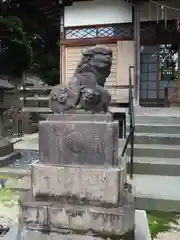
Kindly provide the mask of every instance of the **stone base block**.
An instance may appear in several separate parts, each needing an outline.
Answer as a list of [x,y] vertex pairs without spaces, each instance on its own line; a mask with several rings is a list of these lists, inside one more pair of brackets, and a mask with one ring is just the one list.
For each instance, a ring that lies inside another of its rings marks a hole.
[[128,202],[121,207],[115,208],[111,208],[95,207],[87,205],[79,205],[59,204],[52,202],[47,202],[33,201],[29,202],[21,201],[21,214],[20,221],[28,228],[36,228],[37,226],[42,230],[49,230],[58,232],[62,229],[67,229],[71,230],[75,232],[87,233],[90,231],[95,234],[108,235],[122,235],[134,229],[135,213],[134,204],[129,204]]
[[[102,240],[102,239],[106,240],[109,238],[105,237],[98,237],[90,236],[89,237],[90,233],[86,235],[72,234],[70,231],[68,235],[63,235],[62,237],[62,234],[49,232],[45,234],[40,231],[28,230],[22,226],[22,228],[17,224],[15,224],[12,228],[5,236],[2,237],[1,236],[2,240],[29,240],[33,239],[40,240]],[[135,213],[135,230],[131,231],[120,237],[116,237],[116,235],[113,239],[111,235],[111,240],[151,240],[150,230],[149,229],[147,216],[145,211],[140,210],[136,210]],[[19,236],[19,232],[21,233]],[[57,238],[54,237],[56,236]]]
[[[39,140],[40,162],[48,164],[67,164],[98,165],[102,165],[106,164],[111,165],[118,165],[118,133],[119,127],[118,122],[102,121],[91,121],[93,120],[85,121],[70,121],[60,120],[58,121],[46,121],[40,122],[39,131]],[[82,117],[83,120],[83,114]]]
[[[120,238],[115,236],[110,238],[103,237],[97,236],[84,235],[76,234],[65,234],[52,232],[48,233],[44,233],[40,231],[28,230],[24,232],[22,232],[22,235],[24,236],[18,238],[18,240],[33,240],[31,239],[40,240],[109,240],[107,239],[116,240],[133,240],[135,239],[134,232],[130,232],[126,234]],[[140,240],[139,238],[138,240]]]
[[112,204],[119,205],[124,196],[124,186],[125,172],[124,167],[121,169],[117,168],[97,167],[75,166],[56,166],[37,164],[32,165],[32,182],[33,196],[38,197],[41,199],[54,199],[61,198],[68,199],[68,201],[77,201],[82,200],[85,202],[100,204]]
[[[105,238],[98,237],[94,236],[81,235],[77,234],[67,234],[55,233],[51,232],[47,234],[48,233],[42,233],[41,231],[27,230],[23,238],[21,236],[19,240],[33,240],[31,239],[38,240],[105,240]],[[24,234],[23,232],[22,234]]]
[[47,120],[50,121],[85,121],[100,122],[104,121],[108,122],[109,121],[113,121],[113,114],[109,113],[103,114],[105,113],[96,113],[94,114],[86,112],[86,113],[82,110],[73,110],[71,114],[71,112],[59,114],[52,114],[48,115]]

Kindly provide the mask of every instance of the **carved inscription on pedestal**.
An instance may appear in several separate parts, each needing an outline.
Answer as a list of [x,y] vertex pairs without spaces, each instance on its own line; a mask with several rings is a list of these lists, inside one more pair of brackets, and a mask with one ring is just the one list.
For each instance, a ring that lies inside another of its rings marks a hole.
[[115,165],[118,153],[117,149],[118,135],[116,140],[115,135],[113,131],[118,129],[113,127],[113,125],[118,125],[118,122],[88,122],[58,121],[49,121],[40,123],[40,162],[44,163],[59,164],[88,164],[97,165],[106,164]]
[[124,169],[112,168],[100,167],[102,168],[94,167],[72,166],[55,166],[38,164],[34,164],[32,170],[32,179],[33,195],[41,198],[41,196],[46,196],[50,199],[55,199],[59,197],[71,200],[72,199],[76,198],[78,202],[83,199],[86,199],[86,201],[94,201],[100,203],[119,204],[119,196],[122,196],[124,191],[124,183],[119,181],[124,173]]
[[65,136],[65,144],[69,150],[70,149],[73,153],[78,153],[82,152],[85,148],[86,147],[86,143],[85,138],[81,133],[74,130],[70,132],[67,136],[66,138]]

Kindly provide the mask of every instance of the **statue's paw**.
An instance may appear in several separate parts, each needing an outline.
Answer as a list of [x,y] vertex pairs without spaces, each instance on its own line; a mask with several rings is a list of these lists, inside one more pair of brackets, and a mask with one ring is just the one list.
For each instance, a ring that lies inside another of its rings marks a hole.
[[66,101],[68,97],[67,88],[66,86],[59,85],[55,87],[54,87],[51,92],[50,95],[50,100],[59,102],[60,103],[65,103],[65,101]]
[[49,106],[53,112],[57,113],[61,113],[69,110],[73,108],[75,108],[79,101],[80,90],[77,91],[70,88],[66,86],[61,85],[57,85],[59,86],[54,87],[51,92],[50,95]]
[[65,104],[62,104],[56,101],[55,102],[51,102],[50,106],[51,110],[55,113],[62,113],[68,111],[70,108],[71,110],[71,107]]

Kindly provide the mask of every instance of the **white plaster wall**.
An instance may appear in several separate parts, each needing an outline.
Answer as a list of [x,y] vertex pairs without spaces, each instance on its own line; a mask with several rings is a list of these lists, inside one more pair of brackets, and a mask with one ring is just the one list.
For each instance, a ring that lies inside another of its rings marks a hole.
[[123,0],[93,0],[95,1],[79,2],[75,3],[71,6],[66,7],[65,10],[64,21],[65,27],[78,26],[87,25],[106,24],[117,23],[121,23],[132,22],[132,4],[128,3]]
[[[118,56],[117,65],[117,69],[118,75],[117,73],[118,79],[118,84],[121,85],[129,85],[129,66],[134,66],[134,41],[118,41]],[[134,83],[134,74],[132,74],[132,80]]]
[[[143,3],[140,9],[140,16],[141,22],[151,21],[155,21],[166,20],[164,19],[170,20],[177,19],[178,15],[177,11],[172,10],[170,9],[164,10],[164,14],[162,14],[161,6],[158,6],[152,3]],[[165,18],[165,10],[167,14]],[[169,5],[168,4],[167,2],[165,3],[165,2],[163,3]]]

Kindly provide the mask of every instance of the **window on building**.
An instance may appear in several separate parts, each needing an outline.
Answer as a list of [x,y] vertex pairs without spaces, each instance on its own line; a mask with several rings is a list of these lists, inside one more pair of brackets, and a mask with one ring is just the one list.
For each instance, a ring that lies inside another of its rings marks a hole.
[[179,49],[177,44],[159,44],[161,45],[145,46],[141,46],[140,64],[140,99],[153,99],[157,98],[162,99],[164,98],[164,89],[173,83],[172,82],[178,80]]
[[112,25],[102,26],[100,27],[96,26],[92,27],[88,27],[70,28],[66,28],[65,31],[65,38],[68,39],[83,39],[90,38],[117,37],[123,37],[132,38],[133,34],[133,28],[132,24],[114,24]]
[[65,35],[66,39],[74,39],[89,38],[95,38],[96,36],[96,28],[82,28],[78,29],[66,29],[65,31]]
[[140,98],[143,99],[152,99],[156,98],[157,94],[156,89],[157,70],[158,71],[157,65],[158,57],[158,50],[157,46],[143,46],[141,47],[140,68]]

